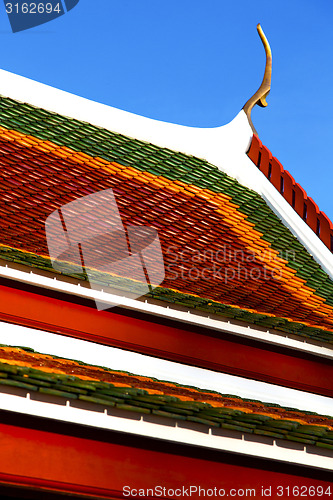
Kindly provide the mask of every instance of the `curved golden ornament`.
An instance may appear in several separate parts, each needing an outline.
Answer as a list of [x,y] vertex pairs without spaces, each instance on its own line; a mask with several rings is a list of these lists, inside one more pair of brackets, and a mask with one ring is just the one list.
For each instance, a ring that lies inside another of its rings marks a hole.
[[257,26],[257,30],[264,46],[265,51],[266,55],[266,63],[264,76],[261,84],[259,88],[255,94],[249,99],[243,107],[243,109],[247,116],[250,125],[254,133],[257,133],[253,125],[251,118],[251,112],[254,106],[257,104],[262,107],[266,107],[267,105],[266,98],[270,91],[271,85],[272,63],[272,55],[270,46],[266,37],[259,23]]

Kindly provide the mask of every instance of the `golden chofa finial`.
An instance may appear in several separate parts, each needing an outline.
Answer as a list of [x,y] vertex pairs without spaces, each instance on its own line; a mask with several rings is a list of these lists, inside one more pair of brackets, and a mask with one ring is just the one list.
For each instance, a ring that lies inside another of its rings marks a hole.
[[253,125],[251,118],[251,112],[254,106],[257,104],[262,107],[266,107],[267,105],[266,98],[270,91],[271,85],[272,63],[272,55],[269,43],[259,23],[257,26],[257,30],[264,46],[265,51],[266,55],[266,63],[264,76],[261,84],[259,88],[255,94],[249,99],[243,107],[244,111],[246,114],[250,125],[254,133],[257,133]]

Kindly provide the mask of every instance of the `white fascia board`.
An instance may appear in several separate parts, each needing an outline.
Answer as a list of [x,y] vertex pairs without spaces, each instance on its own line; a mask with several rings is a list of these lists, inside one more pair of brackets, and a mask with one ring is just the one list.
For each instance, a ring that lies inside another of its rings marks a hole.
[[5,71],[0,69],[0,94],[70,117],[102,127],[114,132],[119,133],[163,147],[204,159],[237,180],[243,185],[257,192],[266,202],[274,212],[309,252],[332,280],[333,278],[333,255],[320,239],[314,233],[264,175],[259,170],[248,157],[246,153],[250,145],[253,133],[243,109],[229,124],[220,127],[210,128],[196,128],[158,121],[137,115],[101,104]]
[[31,400],[28,393],[26,398],[10,394],[0,393],[0,405],[1,409],[18,413],[46,418],[59,421],[67,422],[129,434],[158,439],[165,441],[190,445],[268,459],[328,470],[333,470],[333,456],[320,456],[320,450],[313,447],[308,450],[305,446],[300,449],[293,449],[289,446],[285,446],[282,441],[274,440],[273,444],[260,442],[260,436],[257,441],[247,439],[244,433],[240,438],[235,438],[231,433],[219,434],[215,429],[194,425],[190,428],[185,428],[170,420],[170,424],[166,426],[166,419],[163,419],[162,425],[158,423],[158,419],[154,422],[147,421],[143,415],[140,420],[130,418],[130,412],[127,417],[119,416],[114,412],[105,409],[104,412],[92,411],[71,406],[71,402],[67,401],[66,406],[52,403]]
[[203,390],[212,390],[222,394],[233,394],[241,397],[298,409],[305,411],[315,411],[320,414],[333,416],[333,399],[328,397],[277,385],[179,363],[116,348],[102,345],[78,339],[65,337],[40,330],[0,322],[0,344],[29,347],[41,353],[69,359],[75,359],[91,365],[104,366],[114,370],[124,371],[161,380],[199,388]]
[[305,339],[301,340],[296,340],[287,336],[281,336],[270,332],[270,330],[264,331],[255,328],[255,325],[241,326],[233,323],[228,320],[216,319],[206,316],[200,315],[190,310],[186,311],[174,309],[168,306],[162,306],[151,303],[148,301],[137,300],[87,288],[78,284],[74,284],[59,280],[55,277],[51,278],[30,272],[30,273],[11,268],[7,266],[0,266],[0,277],[6,278],[23,283],[88,299],[101,303],[110,304],[110,307],[116,305],[128,309],[146,313],[165,318],[167,318],[217,331],[226,332],[260,341],[267,343],[285,347],[321,356],[327,358],[333,358],[333,350],[327,347],[311,343]]

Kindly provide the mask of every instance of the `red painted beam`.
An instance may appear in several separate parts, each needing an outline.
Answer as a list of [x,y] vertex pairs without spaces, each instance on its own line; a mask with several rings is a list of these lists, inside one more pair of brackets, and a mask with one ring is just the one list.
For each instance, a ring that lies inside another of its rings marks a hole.
[[264,174],[267,178],[270,178],[270,164],[272,157],[272,155],[270,151],[264,146],[262,146],[261,151],[261,158],[259,168]]
[[333,248],[331,248],[331,237],[333,230],[333,224],[324,212],[320,212],[319,214],[320,228],[320,237],[326,246],[331,250],[333,250]]
[[284,170],[283,174],[284,184],[284,188],[283,195],[290,205],[293,205],[293,191],[295,184],[295,180],[287,170]]
[[270,180],[271,182],[278,191],[281,192],[281,179],[283,176],[283,170],[284,170],[280,162],[274,157],[272,157],[271,162],[271,175]]
[[262,144],[258,137],[254,134],[251,143],[250,148],[247,154],[254,164],[255,163],[258,167],[260,163],[260,158],[262,146]]
[[[271,488],[269,497],[275,499],[281,497],[279,486],[283,486],[284,493],[283,498],[287,498],[287,486],[292,493],[294,487],[303,487],[303,491],[308,492],[309,487],[332,489],[333,483],[327,480],[328,474],[319,476],[305,468],[295,468],[290,464],[286,467],[270,462],[240,456],[236,459],[228,454],[179,446],[175,444],[166,445],[158,441],[148,443],[124,435],[124,440],[120,441],[113,433],[105,434],[105,440],[86,438],[83,426],[80,435],[63,434],[51,427],[51,432],[41,428],[28,428],[24,426],[7,425],[2,423],[0,429],[1,452],[0,457],[0,483],[59,492],[78,494],[85,499],[94,494],[94,498],[126,498],[123,494],[132,490],[154,488],[158,486],[168,489],[187,489],[193,486],[199,486],[206,490],[216,488],[226,490],[224,496],[233,496],[237,498],[251,495],[242,493],[236,490],[255,489],[252,498],[262,498],[262,487],[266,489]],[[154,491],[143,497],[158,498],[158,494]],[[128,498],[134,498],[139,495],[134,493]],[[199,498],[198,492],[191,498]],[[330,498],[326,494],[322,498]]]
[[235,337],[219,332],[217,336],[215,331],[175,322],[164,323],[154,316],[139,319],[113,311],[98,311],[93,308],[33,293],[0,285],[0,319],[9,322],[121,348],[200,367],[260,380],[333,397],[333,363],[320,357],[295,355],[295,351],[283,350],[258,342],[245,342],[239,337]]
[[318,223],[319,209],[318,207],[311,197],[308,197],[306,201],[307,213],[306,222],[315,233],[317,232]]

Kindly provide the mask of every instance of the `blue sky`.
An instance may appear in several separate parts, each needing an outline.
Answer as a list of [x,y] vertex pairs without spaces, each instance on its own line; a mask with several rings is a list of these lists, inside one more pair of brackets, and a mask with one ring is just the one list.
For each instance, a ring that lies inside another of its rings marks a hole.
[[79,4],[67,14],[44,25],[25,31],[12,34],[4,6],[0,5],[1,68],[112,106],[157,119],[187,125],[205,127],[223,125],[233,118],[259,86],[264,70],[264,51],[256,31],[256,24],[260,22],[271,44],[273,55],[272,89],[265,109],[256,107],[252,115],[254,124],[262,141],[291,173],[324,212],[333,220],[333,207],[331,189],[333,163],[331,149],[333,138],[333,95],[332,91],[333,71],[333,2],[329,0],[276,0],[264,1],[186,0],[140,0],[80,0]]

